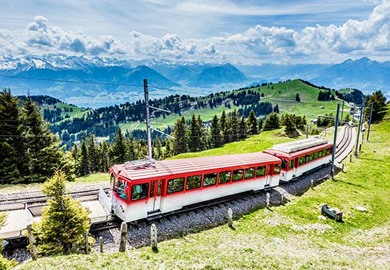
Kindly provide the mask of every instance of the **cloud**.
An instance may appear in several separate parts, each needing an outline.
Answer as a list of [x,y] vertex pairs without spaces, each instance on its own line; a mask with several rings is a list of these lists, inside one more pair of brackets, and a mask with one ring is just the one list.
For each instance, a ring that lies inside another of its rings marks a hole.
[[[38,16],[23,30],[0,30],[0,53],[4,55],[14,55],[60,53],[71,55],[100,56],[116,56],[137,59],[166,59],[176,61],[227,62],[249,64],[257,64],[270,62],[277,63],[325,63],[337,62],[344,59],[366,56],[379,60],[384,60],[390,58],[390,0],[384,0],[379,2],[365,20],[350,20],[338,25],[318,25],[297,29],[282,27],[257,25],[237,34],[228,34],[205,38],[183,38],[177,34],[168,33],[159,37],[142,33],[132,30],[125,39],[120,41],[116,37],[109,35],[91,36],[81,32],[67,31],[59,27],[51,25],[48,19],[42,16]],[[224,14],[232,7],[237,5],[230,1],[171,1],[149,0],[149,3],[169,7],[174,6],[178,9],[192,5],[198,6],[193,12],[207,12],[199,9],[208,3],[214,7],[226,4]],[[237,12],[245,12],[248,5]]]

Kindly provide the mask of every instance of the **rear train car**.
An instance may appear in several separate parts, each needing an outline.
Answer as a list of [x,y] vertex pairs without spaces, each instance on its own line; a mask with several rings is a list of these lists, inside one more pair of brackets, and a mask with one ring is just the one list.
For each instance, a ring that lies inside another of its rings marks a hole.
[[265,153],[251,153],[220,156],[195,158],[149,162],[148,160],[131,162],[111,167],[110,171],[112,194],[112,210],[117,217],[126,222],[147,218],[152,218],[181,209],[187,206],[244,192],[261,190],[265,188],[278,186],[282,163],[280,159]]
[[282,160],[282,166],[280,176],[281,181],[287,182],[304,174],[330,163],[332,156],[333,144],[325,140],[316,138],[310,138],[306,139],[275,145],[270,149],[263,152],[277,157]]

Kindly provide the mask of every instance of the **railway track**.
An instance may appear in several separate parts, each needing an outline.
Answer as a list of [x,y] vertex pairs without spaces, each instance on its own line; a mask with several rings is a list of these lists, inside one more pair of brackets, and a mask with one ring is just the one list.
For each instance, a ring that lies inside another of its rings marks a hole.
[[348,125],[344,128],[344,132],[342,137],[340,141],[338,143],[337,141],[335,157],[336,162],[341,163],[341,161],[347,157],[349,153],[350,149],[350,146],[353,139],[353,133],[354,127]]

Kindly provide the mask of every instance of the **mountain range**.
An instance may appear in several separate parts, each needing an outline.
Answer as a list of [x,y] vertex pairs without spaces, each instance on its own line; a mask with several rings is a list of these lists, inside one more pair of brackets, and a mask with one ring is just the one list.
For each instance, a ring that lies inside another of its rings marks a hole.
[[216,65],[200,63],[178,63],[159,61],[140,61],[95,57],[88,59],[82,56],[68,56],[61,54],[52,54],[41,57],[32,56],[21,58],[0,56],[0,88],[9,87],[15,95],[31,94],[40,95],[49,95],[64,100],[69,103],[87,107],[97,107],[130,102],[143,98],[143,79],[147,77],[150,87],[151,98],[158,98],[175,93],[180,94],[199,95],[266,82],[275,82],[283,80],[300,78],[317,85],[335,89],[348,88],[353,88],[361,90],[366,94],[378,90],[382,90],[386,96],[390,99],[390,62],[379,62],[364,58],[353,60],[349,59],[341,63],[332,65],[318,64],[283,65],[270,64],[255,66],[234,65],[230,64]]

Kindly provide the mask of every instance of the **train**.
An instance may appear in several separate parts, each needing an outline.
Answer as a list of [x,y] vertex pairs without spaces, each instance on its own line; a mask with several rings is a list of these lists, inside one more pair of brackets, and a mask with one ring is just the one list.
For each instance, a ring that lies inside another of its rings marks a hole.
[[131,222],[143,219],[154,219],[190,206],[217,199],[241,193],[261,191],[275,187],[284,182],[292,181],[309,172],[329,164],[332,158],[333,144],[323,139],[317,138],[310,138],[274,145],[273,147],[262,152],[193,158],[157,161],[147,159],[127,162],[123,164],[114,165],[109,169],[111,194],[103,200],[110,202],[111,213],[124,222]]

